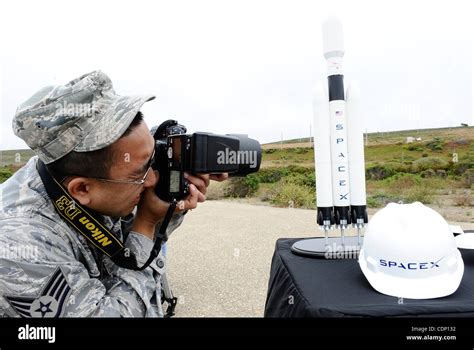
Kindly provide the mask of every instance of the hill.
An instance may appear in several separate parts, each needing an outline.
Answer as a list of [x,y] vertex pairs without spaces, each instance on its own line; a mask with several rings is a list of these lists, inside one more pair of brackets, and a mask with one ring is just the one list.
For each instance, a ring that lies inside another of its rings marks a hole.
[[[383,132],[375,132],[366,134],[366,146],[369,146],[381,144],[392,144],[400,142],[405,142],[407,137],[412,137],[424,139],[430,139],[434,137],[441,137],[447,140],[456,140],[461,138],[472,139],[474,132],[474,127],[470,126],[466,127],[456,127],[442,128],[420,129],[406,130]],[[262,145],[262,149],[273,148],[277,148],[283,145],[283,148],[302,147],[310,147],[310,142],[312,142],[312,138],[307,137],[305,138],[301,138],[279,141],[268,143]]]
[[[474,189],[474,127],[469,127],[400,131],[368,134],[365,150],[366,168],[367,202],[369,207],[381,207],[390,202],[407,202],[419,201],[444,208],[449,214],[449,219],[474,222],[474,197],[471,193]],[[258,173],[250,175],[243,179],[233,179],[230,186],[216,191],[211,191],[210,197],[220,198],[225,197],[245,197],[279,206],[311,208],[315,208],[315,194],[314,151],[307,138],[273,143],[263,145],[262,167]],[[214,185],[213,190],[218,186]]]

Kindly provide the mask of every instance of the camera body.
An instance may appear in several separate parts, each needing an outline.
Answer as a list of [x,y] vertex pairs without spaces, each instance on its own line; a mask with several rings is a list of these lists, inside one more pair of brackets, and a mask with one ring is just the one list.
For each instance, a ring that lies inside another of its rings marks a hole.
[[261,163],[261,148],[259,142],[249,138],[245,135],[221,135],[205,132],[197,132],[193,134],[186,134],[187,129],[174,120],[167,120],[158,127],[153,135],[155,140],[155,157],[153,169],[158,170],[160,175],[155,191],[158,197],[165,201],[180,200],[189,195],[189,183],[184,176],[184,172],[195,174],[205,173],[214,174],[227,173],[231,176],[244,176],[250,173],[258,171]]

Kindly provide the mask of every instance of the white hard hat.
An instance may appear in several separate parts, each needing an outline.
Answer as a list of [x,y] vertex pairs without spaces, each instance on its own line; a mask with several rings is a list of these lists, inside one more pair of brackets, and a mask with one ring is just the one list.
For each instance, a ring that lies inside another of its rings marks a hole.
[[391,296],[416,299],[425,299],[442,297],[454,293],[459,286],[464,270],[464,264],[450,227],[440,214],[418,202],[410,204],[402,204],[390,203],[374,215],[368,225],[363,244],[359,257],[359,264],[370,285],[379,292]]

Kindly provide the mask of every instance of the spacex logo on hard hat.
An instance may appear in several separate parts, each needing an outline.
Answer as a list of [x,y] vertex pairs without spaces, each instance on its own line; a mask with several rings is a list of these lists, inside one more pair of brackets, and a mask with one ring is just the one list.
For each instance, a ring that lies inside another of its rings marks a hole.
[[435,268],[439,268],[439,262],[445,257],[443,257],[434,262],[399,262],[381,259],[379,260],[379,264],[384,267],[393,268],[398,268],[408,270],[425,270]]

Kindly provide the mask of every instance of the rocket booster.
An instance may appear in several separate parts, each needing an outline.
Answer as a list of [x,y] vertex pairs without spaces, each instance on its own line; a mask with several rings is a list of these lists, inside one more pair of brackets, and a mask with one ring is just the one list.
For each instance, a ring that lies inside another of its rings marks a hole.
[[341,22],[335,18],[331,18],[323,23],[323,51],[327,64],[327,78],[328,86],[327,93],[322,83],[318,82],[313,91],[313,104],[315,131],[314,139],[318,219],[318,224],[326,230],[334,223],[341,228],[342,236],[344,241],[344,230],[351,222],[360,228],[367,222],[365,184],[365,170],[362,127],[359,104],[359,92],[354,83],[345,94],[342,64],[344,53],[344,47],[343,30]]
[[359,88],[355,82],[351,82],[346,96],[348,141],[349,161],[350,195],[351,209],[351,220],[353,225],[359,229],[368,223],[368,218],[366,206],[365,162],[363,136],[363,125],[361,121],[360,98]]
[[334,223],[333,205],[332,180],[331,142],[328,130],[330,130],[329,111],[328,96],[322,81],[318,81],[314,87],[313,94],[314,132],[314,145],[317,197],[316,195],[317,211],[317,221],[319,226],[323,227],[325,231],[328,231]]
[[323,52],[327,62],[328,76],[330,134],[331,146],[332,172],[332,187],[334,210],[334,216],[336,225],[344,227],[351,223],[350,216],[350,199],[349,166],[348,158],[346,108],[342,67],[342,61],[344,54],[344,48],[343,31],[341,22],[334,18],[332,18],[323,23]]

